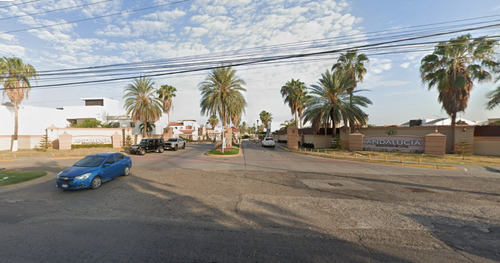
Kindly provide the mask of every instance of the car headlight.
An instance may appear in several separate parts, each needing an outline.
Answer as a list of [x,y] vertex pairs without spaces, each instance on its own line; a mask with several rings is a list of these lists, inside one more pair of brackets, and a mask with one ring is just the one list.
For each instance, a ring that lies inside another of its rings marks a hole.
[[88,173],[78,176],[76,176],[75,179],[81,180],[89,178],[89,177],[91,174],[92,173]]
[[59,177],[62,173],[64,171],[59,172],[56,176],[56,178],[60,178]]

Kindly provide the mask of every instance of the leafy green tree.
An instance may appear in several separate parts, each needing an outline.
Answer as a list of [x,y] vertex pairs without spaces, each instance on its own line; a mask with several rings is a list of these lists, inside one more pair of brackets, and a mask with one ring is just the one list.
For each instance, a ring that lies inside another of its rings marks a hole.
[[366,107],[372,103],[369,99],[355,94],[364,90],[353,91],[352,97],[348,91],[353,81],[349,76],[344,76],[342,72],[334,74],[327,70],[322,76],[317,85],[312,85],[310,93],[312,97],[304,113],[304,121],[309,121],[313,124],[313,128],[317,129],[322,125],[326,128],[333,127],[333,136],[335,136],[335,130],[340,121],[346,122],[350,121],[353,123],[357,122],[363,125],[367,123],[367,114],[362,111],[361,107]]
[[231,103],[236,102],[242,105],[246,105],[242,92],[247,90],[242,86],[246,84],[245,81],[236,76],[236,71],[229,66],[224,66],[212,70],[205,80],[198,85],[201,92],[201,102],[200,100],[201,113],[207,115],[218,115],[222,123],[223,129],[226,125],[229,117]]
[[273,118],[271,113],[268,112],[264,110],[259,114],[259,116],[263,126],[266,128],[266,132],[269,132],[269,123],[271,123]]
[[281,89],[281,94],[284,99],[284,103],[289,105],[291,111],[295,118],[295,123],[299,129],[302,127],[301,121],[302,119],[302,114],[306,104],[309,97],[307,94],[307,89],[304,83],[297,79],[298,80],[292,79],[285,84]]
[[475,80],[479,83],[490,81],[492,78],[491,73],[487,70],[493,70],[498,67],[498,62],[493,51],[498,41],[484,37],[473,39],[469,33],[452,39],[448,42],[440,42],[435,48],[432,54],[425,56],[421,62],[420,70],[422,82],[427,84],[429,89],[435,86],[439,92],[438,101],[442,103],[442,107],[451,118],[451,125],[455,127],[457,112],[465,112]]
[[161,85],[161,86],[157,91],[158,98],[163,101],[163,112],[167,114],[168,118],[168,124],[170,121],[169,112],[173,109],[172,98],[176,97],[176,93],[177,89],[175,87],[165,84],[166,85]]
[[[142,123],[147,125],[156,121],[161,117],[162,111],[162,102],[155,95],[154,82],[149,78],[141,77],[139,78],[134,78],[133,83],[129,84],[125,87],[124,104],[127,114],[131,116],[132,121],[141,121]],[[147,129],[143,129],[142,133],[144,137],[147,137]]]
[[52,144],[47,134],[45,134],[42,138],[39,144],[39,148],[45,152],[52,147]]
[[[332,70],[337,74],[341,74],[345,77],[346,81],[351,81],[351,85],[347,88],[350,98],[349,102],[352,106],[354,100],[352,99],[354,91],[357,87],[357,82],[363,82],[365,75],[367,71],[365,66],[369,61],[368,57],[364,54],[358,54],[356,50],[351,50],[343,54],[342,53],[336,63],[332,66]],[[354,123],[349,121],[349,126],[352,132],[354,132]]]
[[33,79],[37,80],[38,75],[37,72],[33,66],[29,64],[24,64],[21,58],[13,57],[9,58],[5,57],[0,58],[0,81],[4,86],[3,95],[7,94],[9,100],[13,103],[15,116],[14,121],[14,131],[12,151],[18,151],[18,125],[19,127],[18,112],[19,106],[26,96],[28,98],[31,86],[30,80]]

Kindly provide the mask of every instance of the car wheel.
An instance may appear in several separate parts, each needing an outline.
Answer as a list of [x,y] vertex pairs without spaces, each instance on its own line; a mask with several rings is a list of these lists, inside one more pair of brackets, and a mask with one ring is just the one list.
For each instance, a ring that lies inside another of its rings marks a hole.
[[186,146],[185,142],[182,148],[183,149],[185,149]]
[[162,147],[158,147],[158,151],[159,153],[163,153],[164,152],[164,148]]
[[139,150],[139,154],[141,155],[144,155],[146,152],[144,148],[142,148]]
[[98,176],[97,176],[93,178],[91,182],[90,188],[92,189],[96,189],[100,187],[102,183],[102,178]]
[[127,165],[124,169],[123,176],[128,176],[130,173],[130,167],[128,166]]
[[178,149],[178,145],[175,145],[174,150],[175,151],[179,150]]

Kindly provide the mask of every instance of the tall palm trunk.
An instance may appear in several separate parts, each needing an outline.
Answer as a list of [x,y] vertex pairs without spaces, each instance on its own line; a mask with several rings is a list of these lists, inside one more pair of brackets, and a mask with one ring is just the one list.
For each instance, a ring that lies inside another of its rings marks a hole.
[[301,111],[298,112],[299,120],[299,124],[300,128],[303,128],[303,122],[302,124],[303,115]]
[[296,111],[294,115],[295,117],[295,125],[297,128],[301,128],[300,127],[298,120],[298,115]]
[[146,138],[147,136],[148,122],[147,118],[145,122],[144,121],[143,130],[143,138]]
[[[355,74],[353,69],[351,69],[351,78],[353,81],[353,87],[348,90],[349,94],[349,106],[352,107],[353,103],[352,104],[353,96],[353,92],[354,90],[357,86]],[[354,133],[354,124],[350,119],[349,121],[349,127],[350,133]],[[346,128],[347,130],[347,127]]]
[[18,104],[17,102],[14,102],[14,110],[15,118],[14,133],[13,138],[12,151],[14,152],[18,151],[18,107],[19,109]]
[[226,117],[226,113],[225,106],[223,103],[222,108],[222,128],[221,137],[222,141],[221,144],[222,154],[224,154],[225,149],[226,145],[225,140],[225,131]]
[[451,141],[453,146],[452,149],[454,150],[452,150],[454,153],[455,145],[455,134],[456,118],[457,114],[455,111],[451,116],[451,128],[452,126]]

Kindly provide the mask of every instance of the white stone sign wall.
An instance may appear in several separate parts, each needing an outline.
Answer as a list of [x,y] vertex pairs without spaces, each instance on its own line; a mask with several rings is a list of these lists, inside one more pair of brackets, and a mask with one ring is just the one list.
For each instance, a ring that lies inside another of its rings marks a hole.
[[371,137],[365,137],[364,140],[363,149],[370,151],[386,151],[413,152],[417,152],[421,153],[425,151],[425,137],[403,136],[375,136]]

